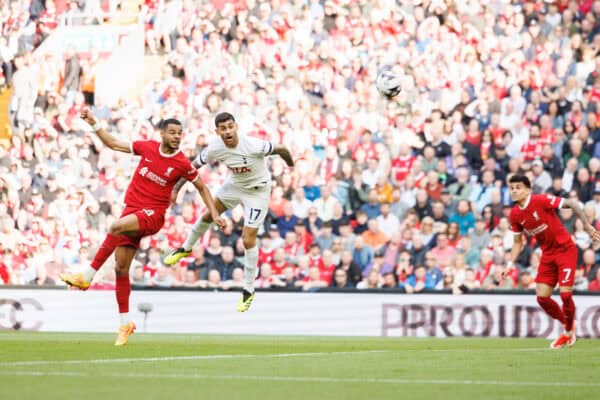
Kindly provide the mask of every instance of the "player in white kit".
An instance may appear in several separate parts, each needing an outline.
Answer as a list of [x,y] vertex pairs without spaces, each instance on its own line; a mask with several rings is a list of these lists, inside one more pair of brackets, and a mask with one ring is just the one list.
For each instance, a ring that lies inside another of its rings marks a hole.
[[[254,280],[257,274],[258,252],[256,241],[258,229],[263,222],[268,212],[271,189],[271,176],[266,164],[266,156],[278,154],[289,167],[293,167],[294,162],[288,149],[283,146],[274,146],[271,142],[238,134],[238,127],[232,114],[223,112],[215,117],[216,131],[219,137],[211,141],[192,163],[197,168],[216,161],[226,164],[231,173],[215,196],[215,207],[220,214],[242,203],[244,211],[244,223],[242,238],[245,250],[245,260],[244,265],[245,283],[242,296],[236,310],[243,312],[248,310],[254,297]],[[164,260],[165,264],[172,265],[190,254],[195,243],[209,228],[213,221],[210,213],[206,212],[196,222],[182,247],[169,254]],[[185,181],[181,181],[174,189],[175,195]]]

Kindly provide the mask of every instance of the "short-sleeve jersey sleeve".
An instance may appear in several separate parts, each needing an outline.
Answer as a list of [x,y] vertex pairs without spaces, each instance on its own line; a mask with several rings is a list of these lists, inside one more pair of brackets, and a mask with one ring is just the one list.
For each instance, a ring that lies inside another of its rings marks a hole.
[[130,142],[130,149],[132,153],[132,154],[136,155],[143,156],[147,149],[148,143],[147,141],[134,141]]
[[185,171],[182,177],[188,181],[193,182],[197,179],[198,179],[200,175],[198,170],[188,161],[185,166]]
[[555,196],[550,194],[545,194],[547,195],[542,195],[538,196],[538,203],[542,208],[547,209],[558,209],[562,207],[564,200],[562,197]]
[[209,151],[209,147],[207,146],[199,153],[195,160],[199,165],[205,165],[211,163],[214,159],[213,152]]
[[514,209],[510,211],[509,220],[512,232],[517,235],[522,233],[523,232],[523,228],[517,218],[515,210]]
[[250,153],[262,156],[266,156],[272,154],[274,146],[273,146],[272,142],[260,139],[253,137],[249,137],[247,138],[249,146]]

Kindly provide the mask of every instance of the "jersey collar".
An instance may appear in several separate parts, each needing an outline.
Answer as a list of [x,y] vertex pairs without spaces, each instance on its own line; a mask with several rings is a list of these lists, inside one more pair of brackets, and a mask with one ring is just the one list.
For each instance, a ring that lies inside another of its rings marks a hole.
[[171,154],[165,153],[163,153],[161,149],[161,145],[159,142],[159,146],[158,148],[159,154],[163,157],[170,158],[176,156],[181,150],[179,149],[175,152]]
[[523,207],[519,206],[520,209],[523,210],[527,208],[531,200],[531,194],[529,195],[528,196],[524,206]]

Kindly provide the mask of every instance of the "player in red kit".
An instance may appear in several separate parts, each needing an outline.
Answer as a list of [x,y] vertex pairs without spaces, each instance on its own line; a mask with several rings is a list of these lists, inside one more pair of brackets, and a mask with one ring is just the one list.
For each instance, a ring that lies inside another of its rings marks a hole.
[[106,237],[95,256],[91,264],[80,273],[60,275],[61,279],[69,285],[84,290],[88,289],[96,271],[101,267],[111,254],[115,252],[116,286],[116,298],[120,315],[120,327],[115,345],[121,346],[126,344],[135,327],[128,314],[130,291],[129,268],[140,242],[141,238],[152,235],[159,231],[164,223],[166,211],[170,204],[173,193],[173,188],[181,177],[193,183],[199,192],[216,224],[222,228],[224,223],[216,209],[211,194],[199,177],[199,173],[179,150],[182,133],[181,123],[174,119],[167,119],[161,123],[161,142],[149,140],[129,142],[113,136],[97,125],[91,110],[85,109],[80,117],[90,125],[103,143],[113,150],[133,154],[141,157],[125,196],[125,207],[120,218],[112,224]]
[[[565,328],[565,332],[552,342],[550,347],[554,349],[562,348],[566,345],[570,347],[575,344],[576,338],[574,326],[575,312],[575,306],[572,296],[572,292],[578,255],[577,247],[557,215],[556,210],[562,208],[571,208],[576,216],[583,222],[585,229],[594,241],[600,241],[600,234],[589,222],[578,202],[572,199],[566,199],[548,194],[532,194],[530,180],[524,175],[514,175],[508,180],[512,200],[516,203],[510,214],[511,229],[515,235],[513,247],[511,251],[511,257],[513,264],[523,249],[524,245],[522,234],[535,237],[542,250],[542,254],[536,277],[536,290],[537,300],[539,304],[549,316],[561,322]],[[551,297],[553,289],[558,282],[560,295],[563,305],[562,309]]]

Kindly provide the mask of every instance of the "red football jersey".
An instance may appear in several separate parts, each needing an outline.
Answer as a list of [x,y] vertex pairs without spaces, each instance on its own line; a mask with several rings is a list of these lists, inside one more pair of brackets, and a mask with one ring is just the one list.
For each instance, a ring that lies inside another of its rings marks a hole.
[[392,172],[395,176],[395,181],[399,182],[403,181],[410,172],[412,168],[415,158],[411,155],[405,157],[398,157],[393,160],[391,165],[392,169]]
[[198,170],[193,167],[188,159],[179,151],[173,154],[165,154],[160,151],[160,143],[155,141],[134,141],[131,145],[131,152],[142,157],[133,175],[125,196],[125,204],[130,207],[139,208],[166,209],[169,205],[171,191],[180,178],[184,178],[190,181],[196,180],[199,175]]
[[536,240],[540,245],[543,252],[547,251],[550,252],[562,249],[566,245],[573,244],[572,239],[560,220],[555,210],[561,207],[564,199],[548,194],[531,194],[523,210],[516,204],[512,209],[509,217],[512,231],[516,233],[525,233],[529,236],[535,236]]

